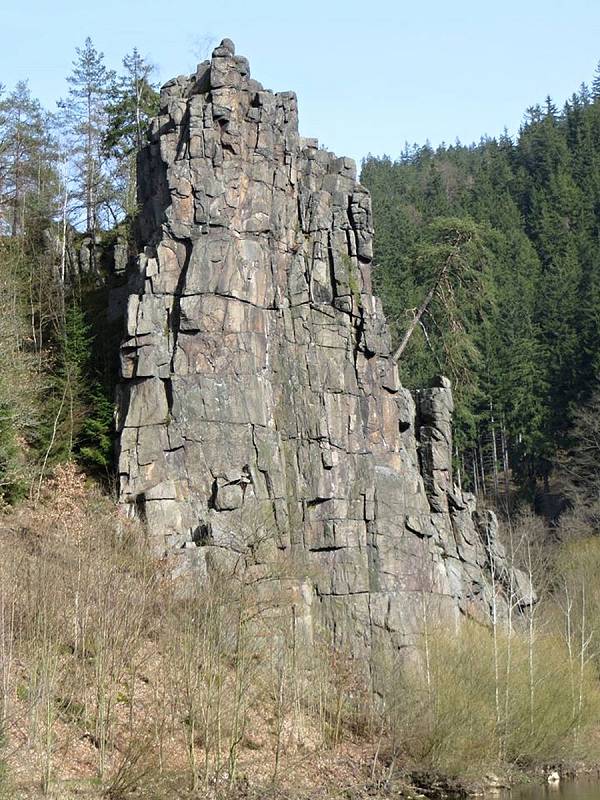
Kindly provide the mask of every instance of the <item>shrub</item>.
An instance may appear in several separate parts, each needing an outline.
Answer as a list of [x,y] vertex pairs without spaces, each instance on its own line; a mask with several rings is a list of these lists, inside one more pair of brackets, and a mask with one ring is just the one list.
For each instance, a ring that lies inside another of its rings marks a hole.
[[531,644],[524,632],[499,633],[495,646],[491,630],[465,621],[455,633],[439,628],[429,635],[429,670],[424,670],[422,660],[395,672],[396,678],[384,699],[393,742],[418,763],[451,774],[481,774],[485,770],[502,764],[523,766],[588,755],[591,731],[600,711],[600,688],[591,666],[585,665],[581,677],[582,703],[574,702],[572,690],[574,676],[566,647],[556,633],[538,635]]

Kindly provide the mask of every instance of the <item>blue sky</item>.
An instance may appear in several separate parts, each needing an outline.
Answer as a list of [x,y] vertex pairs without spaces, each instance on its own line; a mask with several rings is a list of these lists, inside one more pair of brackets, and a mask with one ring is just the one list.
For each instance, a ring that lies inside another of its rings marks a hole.
[[271,0],[186,0],[105,0],[101,2],[66,0],[1,0],[3,41],[0,57],[0,81],[9,86],[28,77],[32,91],[50,108],[66,90],[65,80],[76,50],[89,34],[109,65],[117,68],[123,55],[135,46],[155,63],[159,81],[190,71],[206,56],[207,46],[226,36],[235,40],[237,52],[249,58],[253,75],[271,90],[296,90],[299,100],[301,133],[316,137],[331,150],[359,159],[369,152],[397,157],[406,142],[474,141],[482,134],[497,135],[506,125],[512,134],[517,131],[525,108],[550,94],[560,104],[585,80],[590,82],[600,55],[600,0],[502,0],[493,4],[484,0],[420,0],[361,0],[297,0],[293,3]]

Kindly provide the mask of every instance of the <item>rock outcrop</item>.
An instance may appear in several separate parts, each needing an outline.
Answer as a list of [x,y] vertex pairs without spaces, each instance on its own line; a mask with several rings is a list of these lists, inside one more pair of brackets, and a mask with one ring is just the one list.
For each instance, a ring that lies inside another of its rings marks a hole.
[[[355,163],[319,148],[317,141],[299,136],[296,95],[269,92],[251,78],[247,59],[235,55],[233,43],[226,39],[194,75],[175,78],[161,89],[161,108],[139,162],[140,257],[130,277],[118,420],[121,500],[144,519],[159,550],[175,552],[202,571],[241,555],[266,564],[269,552],[288,553],[297,570],[299,592],[308,621],[318,619],[359,655],[380,643],[410,646],[422,623],[424,610],[454,621],[463,613],[488,617],[491,594],[490,570],[505,580],[508,567],[495,537],[494,516],[477,517],[474,499],[452,486],[452,392],[446,379],[414,398],[400,383],[381,306],[371,289],[373,223],[368,192],[357,182]],[[532,599],[522,574],[511,574],[524,605]]]

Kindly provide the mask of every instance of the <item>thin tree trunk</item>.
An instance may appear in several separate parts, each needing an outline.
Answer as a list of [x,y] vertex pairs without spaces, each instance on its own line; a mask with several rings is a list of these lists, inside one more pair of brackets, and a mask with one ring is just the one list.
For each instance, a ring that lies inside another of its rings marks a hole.
[[17,121],[15,148],[14,177],[14,199],[13,214],[11,230],[12,237],[16,237],[18,233],[18,225],[19,209],[21,202],[21,185],[20,162],[21,148],[20,125],[20,116]]
[[438,273],[434,282],[416,313],[407,330],[399,346],[393,354],[393,360],[397,362],[402,356],[414,331],[419,324],[422,318],[433,298],[440,284],[447,273],[456,251],[453,250],[448,256]]
[[67,380],[59,408],[54,420],[51,439],[44,457],[38,483],[35,502],[36,506],[39,502],[41,493],[41,489],[47,463],[56,438],[59,420],[63,409],[69,384]]
[[495,562],[493,557],[491,544],[488,527],[487,536],[487,546],[492,588],[492,621],[493,643],[494,671],[494,689],[495,705],[496,727],[497,731],[500,731],[501,714],[500,711],[500,681],[498,631],[497,587]]
[[485,498],[486,492],[486,483],[484,463],[482,445],[481,447],[481,440],[479,443],[479,463],[480,461],[481,478],[482,494]]
[[499,487],[497,463],[498,457],[497,451],[496,434],[492,403],[490,402],[490,412],[491,416],[490,421],[490,431],[492,443],[493,474],[494,486],[494,494],[497,502]]
[[[534,708],[535,704],[534,655],[535,629],[535,622],[534,618],[535,612],[535,607],[531,606],[529,614],[528,629],[528,656],[529,678],[529,705],[530,727],[530,735],[534,736]],[[528,577],[530,586],[533,586],[533,568],[530,543],[527,541],[527,555]]]
[[457,467],[457,482],[460,494],[462,494],[462,485],[461,466],[459,453],[457,447],[455,447],[455,455]]
[[502,419],[501,428],[501,439],[502,455],[504,479],[507,507],[509,502],[510,492],[509,466],[508,449],[506,431],[504,423]]

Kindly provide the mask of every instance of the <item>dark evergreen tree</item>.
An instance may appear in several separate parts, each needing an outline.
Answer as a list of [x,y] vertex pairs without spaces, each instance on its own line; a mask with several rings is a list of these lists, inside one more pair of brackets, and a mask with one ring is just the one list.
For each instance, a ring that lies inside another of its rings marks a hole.
[[591,90],[591,95],[593,100],[596,101],[600,99],[600,63],[599,61],[592,81]]
[[[513,473],[524,486],[533,486],[540,477],[547,481],[557,452],[564,448],[575,410],[591,396],[600,369],[600,69],[590,91],[584,83],[559,112],[551,98],[529,108],[516,142],[506,135],[470,146],[406,147],[398,161],[368,157],[363,164],[362,179],[372,192],[375,222],[375,283],[392,324],[393,336],[397,345],[423,295],[423,264],[418,254],[427,246],[433,222],[449,216],[474,220],[486,232],[481,238],[489,284],[486,312],[471,314],[464,329],[478,354],[469,364],[469,380],[478,391],[464,393],[460,380],[456,388],[459,406],[457,438],[466,450],[484,448],[490,430],[492,412],[508,438]],[[438,332],[420,326],[403,357],[402,374],[408,385],[423,384],[445,365],[436,351]],[[443,337],[452,337],[452,326],[440,317]],[[461,300],[468,316],[469,297]]]

